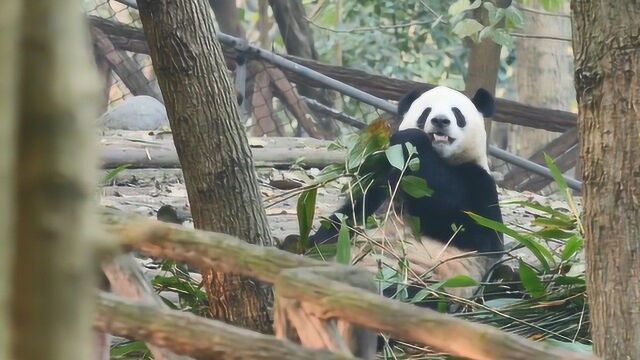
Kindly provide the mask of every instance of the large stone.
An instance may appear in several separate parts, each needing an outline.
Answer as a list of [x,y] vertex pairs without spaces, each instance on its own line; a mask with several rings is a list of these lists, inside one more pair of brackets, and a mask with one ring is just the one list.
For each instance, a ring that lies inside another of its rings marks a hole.
[[169,126],[166,110],[163,104],[154,98],[145,95],[130,97],[112,109],[104,113],[99,120],[99,125],[105,129],[122,130],[156,130],[162,128],[168,128]]

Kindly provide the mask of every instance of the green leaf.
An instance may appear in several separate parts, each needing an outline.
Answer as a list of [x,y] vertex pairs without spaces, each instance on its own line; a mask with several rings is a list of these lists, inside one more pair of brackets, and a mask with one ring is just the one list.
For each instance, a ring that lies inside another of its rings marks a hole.
[[346,171],[343,164],[332,164],[325,167],[314,179],[314,183],[319,184],[323,184],[329,181],[337,178],[344,174]]
[[561,258],[564,262],[568,260],[583,248],[584,240],[579,235],[575,235],[567,240],[565,244],[564,248],[561,254]]
[[575,228],[575,224],[573,220],[567,221],[566,219],[554,218],[542,217],[538,217],[531,222],[535,225],[540,226],[546,229],[553,229],[574,230]]
[[573,218],[566,214],[549,206],[543,205],[537,202],[529,201],[511,201],[504,204],[513,204],[522,206],[530,208],[536,210],[541,211],[563,220],[569,222],[573,221]]
[[317,192],[317,188],[313,188],[306,191],[301,194],[298,200],[297,207],[297,213],[300,235],[299,240],[304,249],[309,248],[308,244],[309,236],[312,226],[315,210]]
[[489,37],[496,43],[500,45],[505,47],[510,48],[514,46],[513,39],[504,29],[500,28],[492,32]]
[[420,198],[433,195],[433,190],[429,188],[425,180],[419,177],[411,175],[407,175],[402,178],[400,184],[400,188],[405,192],[412,197],[416,198]]
[[488,39],[492,39],[493,33],[495,32],[494,28],[489,26],[490,27],[486,27],[480,31],[479,36],[479,40],[481,41],[488,38]]
[[519,269],[520,279],[527,292],[535,298],[540,298],[544,296],[546,292],[544,285],[538,277],[536,272],[528,265],[524,262],[520,260],[519,263]]
[[350,238],[349,229],[346,223],[346,219],[344,216],[341,220],[337,244],[336,261],[341,264],[350,264],[351,260],[351,243]]
[[524,23],[524,19],[520,11],[517,7],[513,6],[509,6],[509,7],[505,9],[505,16],[508,22],[509,22],[508,26],[512,28],[521,28]]
[[468,0],[458,0],[449,7],[448,11],[449,15],[454,16],[465,11],[475,9],[481,6],[482,4],[482,0],[476,0],[472,3]]
[[412,303],[418,303],[422,301],[430,295],[432,294],[432,291],[428,289],[422,289],[409,301]]
[[468,276],[464,275],[458,275],[460,276],[455,276],[448,279],[440,282],[435,285],[436,288],[449,288],[470,287],[480,285],[477,281]]
[[126,341],[118,344],[112,347],[110,351],[111,358],[119,358],[127,356],[127,355],[140,354],[140,358],[144,355],[141,355],[149,351],[144,342],[135,340],[136,341]]
[[555,263],[553,255],[550,250],[538,243],[530,237],[519,233],[509,228],[503,224],[467,211],[466,213],[479,224],[504,234],[510,236],[527,248],[540,262],[547,272],[550,270],[549,262]]
[[337,250],[337,245],[334,243],[330,244],[324,244],[316,245],[307,250],[304,255],[311,258],[319,260],[325,261],[332,258],[336,256]]
[[419,170],[420,162],[419,158],[418,157],[414,157],[409,160],[408,167],[411,171],[415,171],[414,172]]
[[105,176],[103,180],[103,183],[108,184],[118,175],[125,170],[131,165],[129,164],[123,164],[114,169],[110,170]]
[[385,154],[390,164],[397,169],[401,171],[404,169],[405,163],[402,146],[401,144],[396,144],[391,146],[385,150]]
[[563,176],[561,171],[556,165],[553,159],[545,153],[544,154],[545,162],[551,173],[555,181],[562,193],[566,194],[568,190],[568,186],[566,181]]
[[472,19],[464,19],[457,23],[454,27],[452,31],[456,34],[461,37],[465,37],[470,36],[477,33],[482,30],[484,26],[476,20]]
[[586,282],[584,278],[585,277],[575,276],[560,276],[554,279],[554,283],[559,286],[566,286],[570,285],[581,286],[586,286]]

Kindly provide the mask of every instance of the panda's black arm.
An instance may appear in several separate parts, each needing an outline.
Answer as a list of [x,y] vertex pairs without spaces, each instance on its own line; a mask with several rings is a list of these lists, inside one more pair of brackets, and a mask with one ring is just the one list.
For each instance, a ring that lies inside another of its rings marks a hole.
[[[461,178],[459,172],[451,165],[445,162],[434,150],[428,137],[422,130],[416,129],[407,129],[396,133],[392,136],[390,141],[391,145],[409,143],[413,145],[416,149],[419,162],[419,167],[417,171],[412,171],[408,169],[405,175],[411,175],[416,176],[425,180],[429,188],[433,190],[433,194],[431,196],[418,199],[410,199],[408,206],[413,207],[412,212],[417,213],[424,213],[427,207],[434,211],[442,212],[459,211],[469,206],[469,196],[467,186],[465,186],[465,179]],[[404,145],[405,159],[408,154]]]

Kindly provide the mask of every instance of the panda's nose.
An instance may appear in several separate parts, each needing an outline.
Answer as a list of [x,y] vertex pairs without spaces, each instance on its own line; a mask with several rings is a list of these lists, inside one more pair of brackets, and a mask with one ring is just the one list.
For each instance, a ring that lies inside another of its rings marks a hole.
[[451,122],[448,118],[444,117],[435,117],[431,119],[431,121],[434,127],[442,129],[445,128],[449,126]]

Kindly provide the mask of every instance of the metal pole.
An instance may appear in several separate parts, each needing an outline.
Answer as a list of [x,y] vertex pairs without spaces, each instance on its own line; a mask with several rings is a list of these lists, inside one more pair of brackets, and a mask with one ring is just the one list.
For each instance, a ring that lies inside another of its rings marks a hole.
[[[296,63],[276,54],[254,46],[250,45],[246,39],[242,39],[218,32],[217,37],[221,43],[234,48],[240,52],[253,55],[269,62],[281,68],[287,69],[305,77],[318,82],[343,94],[393,114],[397,114],[397,106],[383,99],[379,98],[348,85]],[[549,169],[543,166],[510,153],[497,147],[489,145],[489,154],[497,158],[530,171],[546,178],[554,179]],[[563,177],[571,189],[578,191],[582,191],[582,182],[563,175]],[[116,1],[137,9],[137,5],[136,0],[114,0]]]

